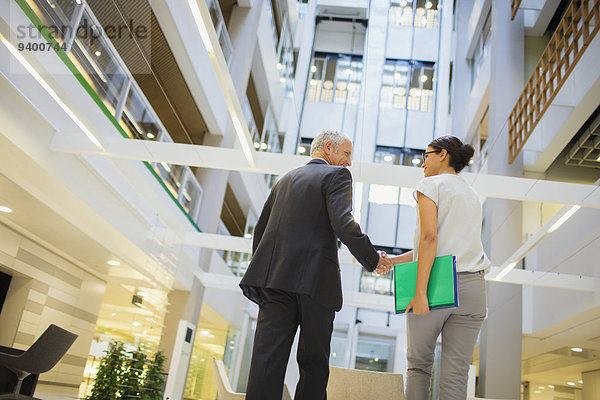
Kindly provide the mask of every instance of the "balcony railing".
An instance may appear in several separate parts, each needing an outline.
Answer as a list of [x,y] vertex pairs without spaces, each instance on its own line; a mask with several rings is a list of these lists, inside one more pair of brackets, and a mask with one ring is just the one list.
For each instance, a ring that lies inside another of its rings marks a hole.
[[[122,136],[127,138],[168,142],[172,142],[171,138],[155,112],[91,10],[85,2],[50,2],[46,0],[32,0],[36,7],[34,11],[26,1],[18,1],[19,5],[29,17],[33,25],[37,27],[48,40],[53,40],[62,45],[66,50],[56,50],[59,56],[76,76],[86,90],[92,97]],[[161,184],[198,231],[197,221],[202,195],[202,188],[189,166],[172,165],[165,163],[144,163]],[[91,28],[95,36],[87,35],[68,34],[77,31],[82,25],[84,30]],[[50,32],[46,26],[64,26],[64,32]]]
[[233,46],[228,33],[218,0],[208,0],[207,4],[209,11],[219,42],[221,46],[224,57],[228,66],[229,66],[232,58],[233,52]]
[[569,5],[562,19],[547,46],[509,117],[509,163],[513,163],[544,114],[597,33],[600,27],[600,0],[574,0]]

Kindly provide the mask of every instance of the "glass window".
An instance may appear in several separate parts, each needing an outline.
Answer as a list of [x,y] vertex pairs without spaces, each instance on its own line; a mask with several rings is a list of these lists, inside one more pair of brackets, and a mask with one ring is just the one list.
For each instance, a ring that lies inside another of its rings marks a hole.
[[312,139],[305,138],[301,138],[300,142],[296,151],[296,154],[310,156],[311,145],[312,143]]
[[365,336],[360,336],[358,340],[355,364],[355,369],[383,372],[387,372],[393,370],[393,359],[395,348],[395,342],[391,339],[386,340]]
[[180,194],[180,203],[187,213],[195,220],[198,213],[199,205],[202,195],[202,191],[199,184],[193,175],[192,171],[189,170],[185,181],[181,189]]
[[434,71],[434,63],[418,62],[413,62],[412,67],[410,85],[408,92],[407,108],[410,110],[425,112],[433,112],[433,101],[434,93],[433,89]]
[[85,8],[79,27],[80,27],[69,56],[80,72],[100,97],[109,110],[114,114],[121,90],[126,80],[125,73],[117,61],[113,56],[111,47],[107,44],[100,31],[101,27],[97,27],[90,16],[88,10]]
[[422,152],[425,150],[418,149],[402,148],[381,146],[377,146],[374,157],[374,162],[379,163],[420,167],[422,166]]
[[332,366],[342,367],[346,367],[345,362],[345,356],[347,340],[347,336],[346,332],[340,332],[334,331],[331,341],[331,348],[329,364]]
[[402,60],[391,60],[387,59],[385,63],[382,78],[382,83],[380,97],[380,108],[389,108],[406,109],[406,96],[410,70],[410,65],[408,61]]
[[293,87],[295,75],[296,57],[292,43],[291,30],[289,27],[289,22],[286,15],[284,22],[281,39],[279,44],[277,68],[280,74],[280,82],[284,88],[286,98],[292,98],[293,94]]
[[483,25],[482,30],[475,47],[472,59],[470,60],[471,68],[471,87],[472,87],[478,75],[481,68],[486,55],[488,51],[489,37],[491,30],[491,8],[486,17],[485,21]]
[[418,28],[435,29],[439,27],[439,13],[437,0],[392,0],[390,4],[389,17],[389,23],[392,25],[409,27],[413,26]]
[[335,55],[320,53],[316,53],[311,64],[310,73],[308,97],[308,101],[319,102],[330,102],[354,104],[358,104],[362,77],[362,70],[363,68],[362,57],[357,56],[339,55]]
[[130,137],[136,139],[157,140],[160,132],[158,123],[142,95],[138,92],[137,88],[132,87],[128,94],[121,118],[120,124]]

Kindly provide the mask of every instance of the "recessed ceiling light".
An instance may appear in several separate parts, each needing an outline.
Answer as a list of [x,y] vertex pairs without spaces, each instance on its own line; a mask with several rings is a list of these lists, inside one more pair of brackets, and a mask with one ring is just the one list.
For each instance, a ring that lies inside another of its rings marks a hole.
[[554,389],[554,385],[548,385],[548,388],[553,389]]
[[107,324],[106,323],[105,327],[108,328],[111,326]]
[[299,148],[298,146],[298,151],[300,154],[304,154],[306,151],[306,149],[304,147],[300,146]]
[[135,321],[131,323],[133,324],[132,325],[136,327],[141,325],[141,323],[136,321]]
[[245,236],[244,237],[248,239],[252,238],[252,234],[248,233],[247,233],[243,235]]
[[544,386],[539,386],[538,388],[543,390],[546,388]]
[[571,351],[576,352],[583,352],[583,349],[579,347],[573,347],[572,349],[571,347]]
[[575,386],[577,385],[573,382],[568,382],[566,383],[570,386]]
[[98,57],[101,56],[102,52],[98,50],[97,51],[96,50],[94,54],[96,54],[94,55]]
[[117,266],[121,264],[119,261],[115,260],[111,260],[107,261],[108,264],[113,266]]
[[7,213],[12,213],[13,210],[11,208],[4,206],[0,206],[0,212]]
[[116,317],[116,313],[113,312],[111,315],[114,317],[115,315]]
[[389,162],[391,162],[393,158],[391,155],[387,155],[385,156],[384,157],[384,161]]

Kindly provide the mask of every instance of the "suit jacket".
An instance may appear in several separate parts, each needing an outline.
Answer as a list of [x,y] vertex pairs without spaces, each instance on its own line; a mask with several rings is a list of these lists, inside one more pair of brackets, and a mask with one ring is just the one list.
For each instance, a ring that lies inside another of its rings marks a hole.
[[378,265],[379,255],[352,216],[352,177],[350,171],[343,167],[331,166],[323,160],[313,159],[308,164],[287,173],[274,186],[264,206],[254,231],[253,248],[253,257],[240,285],[245,295],[260,305],[260,293],[254,288],[268,288],[284,290],[289,292],[308,294],[316,301],[333,310],[339,310],[342,305],[342,294],[338,254],[337,237],[344,243],[359,262],[370,272]]

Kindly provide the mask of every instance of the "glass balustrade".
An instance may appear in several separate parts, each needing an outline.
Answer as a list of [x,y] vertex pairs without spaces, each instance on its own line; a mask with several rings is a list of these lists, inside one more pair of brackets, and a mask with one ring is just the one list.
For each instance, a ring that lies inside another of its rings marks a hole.
[[[173,142],[163,125],[122,60],[90,8],[84,2],[61,0],[34,0],[29,4],[40,20],[45,24],[48,31],[67,53],[70,61],[102,102],[121,129],[120,134],[133,139]],[[190,167],[161,162],[152,164],[152,168],[167,190],[178,203],[194,224],[196,224],[203,190]],[[223,41],[230,54],[232,48],[219,8],[218,12],[220,41],[224,37]]]

